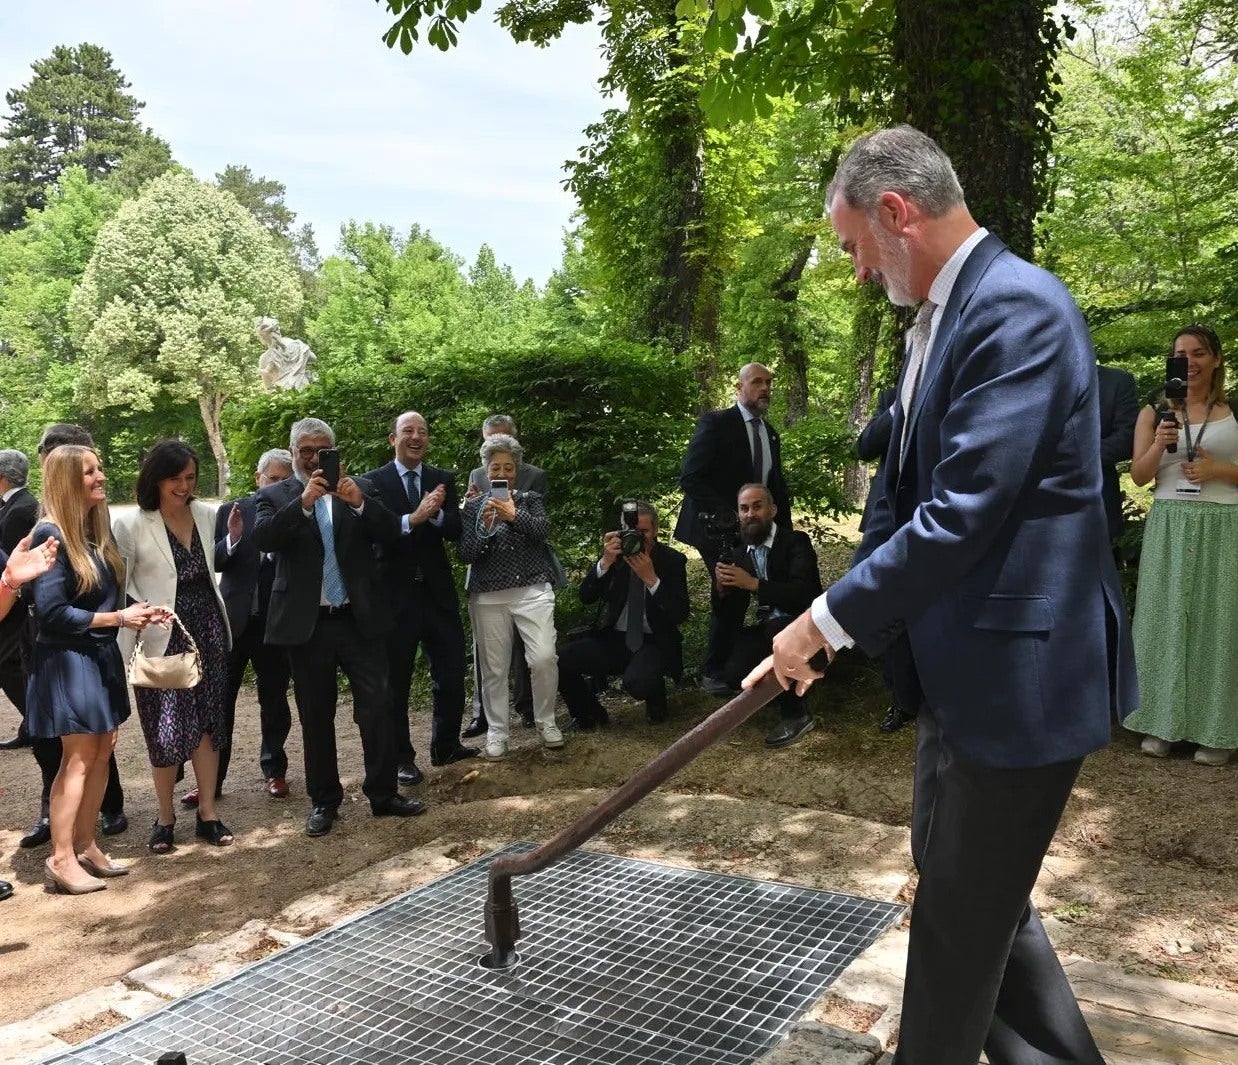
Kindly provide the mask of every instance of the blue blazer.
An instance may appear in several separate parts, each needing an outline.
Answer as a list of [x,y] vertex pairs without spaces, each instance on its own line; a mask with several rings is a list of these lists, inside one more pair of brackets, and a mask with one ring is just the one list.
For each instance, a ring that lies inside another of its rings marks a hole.
[[899,641],[911,651],[902,657],[901,692],[917,687],[948,743],[960,753],[990,767],[1033,767],[1079,758],[1108,742],[1112,711],[1124,718],[1138,702],[1128,619],[1109,545],[1102,501],[1097,373],[1087,326],[1071,296],[1054,276],[1020,259],[990,234],[969,254],[949,298],[908,419],[906,446],[899,455],[904,419],[900,406],[895,412],[883,484],[852,570],[826,593],[831,613],[860,647],[872,655]]

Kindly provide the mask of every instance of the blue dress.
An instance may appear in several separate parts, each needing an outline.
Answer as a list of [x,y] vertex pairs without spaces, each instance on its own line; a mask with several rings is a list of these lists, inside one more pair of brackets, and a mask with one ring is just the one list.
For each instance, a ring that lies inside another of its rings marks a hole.
[[[94,560],[102,581],[98,587],[79,594],[77,576],[71,568],[67,553],[61,550],[52,568],[29,584],[36,627],[33,667],[27,682],[26,729],[32,737],[50,738],[73,734],[105,734],[117,728],[130,714],[123,660],[117,642],[118,627],[89,629],[95,613],[119,610],[124,596],[112,571],[99,559]],[[43,521],[34,530],[32,546],[37,547],[52,536],[61,537],[58,527]]]

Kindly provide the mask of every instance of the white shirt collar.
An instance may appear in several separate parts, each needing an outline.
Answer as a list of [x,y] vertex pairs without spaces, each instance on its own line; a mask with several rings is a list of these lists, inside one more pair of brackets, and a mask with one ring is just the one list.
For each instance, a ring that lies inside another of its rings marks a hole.
[[[402,480],[405,474],[409,472],[409,468],[402,464],[398,459],[394,459],[394,463]],[[419,463],[412,471],[421,479],[423,468],[423,463]]]
[[755,414],[737,400],[735,405],[740,411],[746,423],[749,423],[755,420],[763,420],[763,416]]
[[0,502],[7,503],[13,495],[20,491],[25,486],[14,486],[4,492],[2,496],[0,496]]
[[931,284],[927,298],[937,306],[934,317],[939,316],[942,308],[948,301],[963,265],[973,249],[988,235],[987,229],[981,227],[965,239],[943,266]]

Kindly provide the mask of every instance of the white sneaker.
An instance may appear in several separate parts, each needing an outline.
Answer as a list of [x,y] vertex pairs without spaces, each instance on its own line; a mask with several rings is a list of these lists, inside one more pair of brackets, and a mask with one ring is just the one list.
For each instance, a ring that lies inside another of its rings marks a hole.
[[548,748],[554,749],[561,748],[565,745],[563,734],[556,724],[550,723],[540,727],[540,731],[543,745]]
[[487,742],[484,749],[483,756],[489,760],[500,760],[506,757],[508,750],[508,743],[501,741],[496,742]]
[[1214,748],[1200,745],[1194,755],[1194,761],[1199,764],[1211,766],[1221,766],[1226,764],[1232,755],[1234,749]]
[[1167,757],[1171,749],[1171,742],[1152,735],[1146,735],[1141,744],[1141,750],[1147,755],[1158,758],[1162,758]]

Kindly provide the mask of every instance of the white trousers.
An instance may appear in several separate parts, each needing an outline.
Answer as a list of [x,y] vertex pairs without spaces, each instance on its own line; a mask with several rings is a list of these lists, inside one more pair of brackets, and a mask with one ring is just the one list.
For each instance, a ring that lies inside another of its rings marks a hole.
[[487,743],[504,743],[508,740],[510,711],[508,681],[512,652],[513,626],[523,641],[531,679],[534,721],[538,727],[554,723],[558,681],[553,589],[548,584],[484,594],[486,602],[473,595],[469,600],[470,616],[477,645],[482,683],[485,690],[488,728]]

